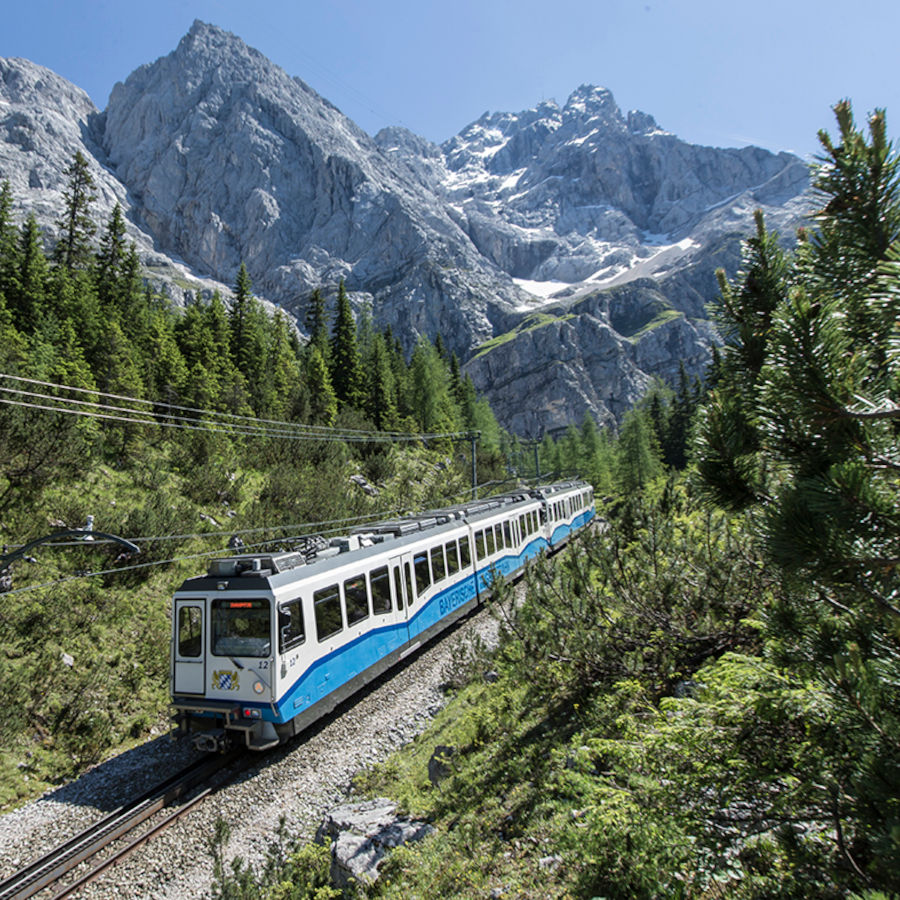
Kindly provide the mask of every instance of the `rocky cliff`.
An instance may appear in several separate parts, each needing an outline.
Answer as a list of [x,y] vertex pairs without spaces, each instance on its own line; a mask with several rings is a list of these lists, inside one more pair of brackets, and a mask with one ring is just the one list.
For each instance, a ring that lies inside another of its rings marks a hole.
[[805,209],[806,166],[787,153],[695,147],[664,131],[646,113],[622,113],[606,90],[583,85],[561,106],[549,101],[523,113],[487,113],[440,147],[400,128],[385,129],[372,139],[312,89],[227,32],[197,21],[172,54],[139,68],[114,88],[106,111],[98,112],[83,92],[52,73],[25,60],[0,60],[0,177],[9,178],[22,213],[33,210],[52,241],[68,164],[77,149],[88,157],[98,188],[98,218],[121,202],[143,259],[176,300],[185,292],[232,284],[239,264],[246,261],[256,293],[302,318],[308,295],[317,286],[331,294],[342,277],[355,303],[368,305],[378,326],[390,325],[409,347],[419,333],[441,334],[489,397],[506,425],[525,435],[562,427],[591,411],[599,421],[617,421],[655,375],[671,378],[682,360],[691,372],[703,370],[713,335],[704,310],[715,293],[714,266],[736,267],[739,237],[750,229],[753,210],[762,205],[770,221],[787,232]]

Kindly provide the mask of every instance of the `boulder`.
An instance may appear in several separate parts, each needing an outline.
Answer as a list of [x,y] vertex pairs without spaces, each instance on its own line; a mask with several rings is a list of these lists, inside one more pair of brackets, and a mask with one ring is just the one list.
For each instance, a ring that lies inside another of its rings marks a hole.
[[316,840],[322,844],[327,838],[332,841],[331,877],[334,885],[342,889],[354,881],[370,884],[377,880],[379,864],[390,850],[409,842],[421,840],[435,829],[423,821],[397,815],[395,803],[384,797],[371,800],[345,804],[329,811],[317,831]]

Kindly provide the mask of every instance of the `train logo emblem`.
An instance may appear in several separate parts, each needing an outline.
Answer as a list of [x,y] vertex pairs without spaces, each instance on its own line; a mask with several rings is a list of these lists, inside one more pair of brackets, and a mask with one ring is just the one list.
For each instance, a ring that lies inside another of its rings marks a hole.
[[215,690],[237,690],[239,686],[239,674],[237,671],[225,670],[217,670],[212,672],[212,688]]

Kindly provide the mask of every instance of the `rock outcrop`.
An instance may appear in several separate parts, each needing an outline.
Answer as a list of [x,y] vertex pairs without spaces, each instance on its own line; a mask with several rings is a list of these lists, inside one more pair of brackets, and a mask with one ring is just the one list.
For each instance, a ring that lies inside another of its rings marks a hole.
[[435,829],[421,821],[396,814],[396,804],[384,797],[372,800],[346,804],[329,811],[315,835],[319,844],[330,838],[332,855],[331,876],[332,883],[343,889],[354,881],[369,885],[378,879],[378,865],[389,851],[403,844],[421,840]]

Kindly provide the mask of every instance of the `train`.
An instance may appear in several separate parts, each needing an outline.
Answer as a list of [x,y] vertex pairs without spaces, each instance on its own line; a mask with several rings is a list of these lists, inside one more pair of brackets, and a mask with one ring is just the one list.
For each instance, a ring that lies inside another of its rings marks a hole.
[[486,600],[497,579],[513,580],[535,554],[558,548],[596,517],[593,488],[583,481],[567,481],[522,490],[363,526],[341,537],[280,553],[239,553],[212,559],[205,574],[187,579],[174,594],[172,610],[171,677],[171,714],[177,733],[188,734],[198,751],[219,752],[242,746],[258,752],[274,747],[304,730],[358,690],[414,652]]

